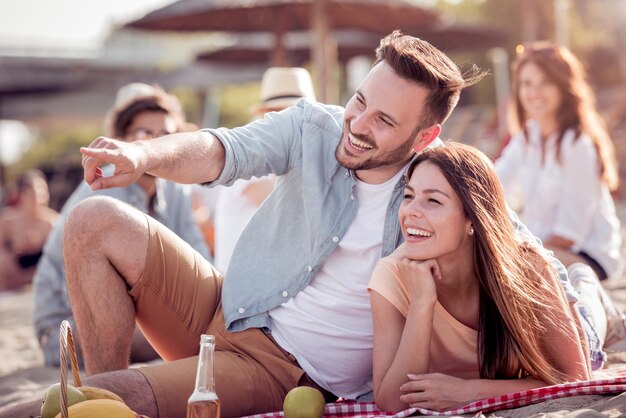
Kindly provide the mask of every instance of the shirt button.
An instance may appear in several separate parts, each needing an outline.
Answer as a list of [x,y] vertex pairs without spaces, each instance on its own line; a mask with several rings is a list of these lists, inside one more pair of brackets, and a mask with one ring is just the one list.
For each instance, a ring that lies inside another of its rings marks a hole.
[[310,264],[307,269],[308,269],[308,272],[312,272],[313,268]]
[[245,309],[243,308],[239,308],[238,311],[241,315],[242,314],[245,312]]
[[354,200],[355,198],[354,194],[351,194],[350,197],[351,200]]
[[348,178],[349,176],[349,172],[347,169],[345,173],[345,178]]
[[287,291],[283,291],[282,294],[283,297],[287,297],[288,296],[288,292]]
[[339,238],[337,236],[333,236],[332,239],[332,240],[334,243],[338,243],[339,242]]

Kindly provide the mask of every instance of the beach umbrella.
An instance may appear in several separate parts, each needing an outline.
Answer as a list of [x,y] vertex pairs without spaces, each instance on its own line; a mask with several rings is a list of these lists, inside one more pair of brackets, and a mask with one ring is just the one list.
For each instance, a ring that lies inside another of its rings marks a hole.
[[314,75],[317,79],[318,95],[321,101],[334,102],[338,100],[337,83],[331,83],[331,78],[335,77],[338,58],[337,45],[332,32],[337,29],[359,29],[382,35],[389,33],[395,29],[401,29],[407,33],[418,33],[420,29],[435,27],[440,21],[439,13],[431,9],[420,7],[409,0],[210,0],[181,0],[152,12],[140,19],[129,23],[128,27],[144,29],[170,31],[270,32],[275,36],[275,43],[271,51],[271,66],[288,66],[284,38],[289,31],[308,30],[312,33],[310,45]]
[[[486,51],[490,48],[504,45],[507,36],[497,29],[466,25],[451,24],[423,31],[421,37],[437,47],[448,52],[458,50],[468,51],[473,50]],[[197,61],[204,63],[243,65],[258,65],[267,67],[271,65],[271,56],[273,49],[273,38],[261,35],[252,36],[248,35],[238,36],[227,46],[202,52],[197,55]],[[356,56],[366,56],[373,59],[376,46],[380,39],[380,35],[364,31],[340,30],[333,33],[337,45],[338,61],[343,64]],[[282,65],[291,66],[303,66],[312,60],[310,48],[311,37],[309,32],[287,33],[284,42],[286,60]]]
[[[199,63],[228,64],[245,66],[250,65],[258,65],[266,68],[271,66],[274,41],[272,37],[265,34],[258,35],[245,35],[234,37],[231,43],[223,47],[206,51],[198,54],[196,58]],[[380,40],[380,36],[370,33],[349,30],[347,31],[334,31],[333,36],[337,44],[337,57],[339,62],[344,64],[352,58],[359,56],[373,57],[374,49]],[[311,61],[311,37],[309,32],[290,32],[284,37],[285,59],[280,65],[287,66],[303,66]]]

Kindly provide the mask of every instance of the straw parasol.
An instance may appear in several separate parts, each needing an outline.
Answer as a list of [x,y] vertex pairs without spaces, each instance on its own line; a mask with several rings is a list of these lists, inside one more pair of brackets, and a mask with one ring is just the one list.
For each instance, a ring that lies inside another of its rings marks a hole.
[[[255,64],[267,67],[272,66],[272,55],[274,47],[274,37],[266,33],[257,35],[240,35],[233,38],[231,43],[223,47],[205,51],[197,55],[197,61],[201,63],[207,63],[245,65]],[[332,33],[337,45],[337,57],[339,63],[344,64],[352,58],[359,56],[373,56],[375,47],[380,40],[380,36],[368,32],[348,30],[337,30]],[[290,32],[283,38],[283,44],[285,51],[283,66],[303,66],[311,61],[311,34],[307,32]]]
[[[449,24],[421,32],[419,36],[439,48],[448,52],[459,50],[467,51],[471,50],[486,51],[490,48],[503,45],[506,41],[506,35],[496,29],[467,25]],[[273,39],[265,34],[252,36],[248,35],[237,36],[229,45],[199,53],[196,59],[201,63],[208,63],[242,65],[253,65],[270,66],[274,44]],[[374,57],[375,48],[380,39],[380,35],[369,32],[349,30],[334,30],[333,35],[337,44],[338,61],[343,64],[355,57],[360,56]],[[285,59],[283,65],[292,66],[303,66],[311,60],[311,35],[307,32],[287,33],[284,39]]]
[[180,0],[170,5],[154,11],[140,19],[129,23],[127,26],[133,28],[169,31],[216,31],[239,32],[269,32],[274,34],[275,42],[271,54],[271,66],[288,66],[286,49],[283,41],[285,34],[291,31],[310,30],[312,38],[310,45],[313,64],[313,72],[317,79],[318,95],[321,101],[334,102],[338,101],[336,83],[331,83],[331,78],[335,78],[338,58],[337,43],[333,36],[333,29],[359,29],[383,35],[395,29],[401,29],[408,33],[416,33],[420,30],[435,27],[440,21],[439,15],[436,11],[417,6],[413,1],[407,0],[206,0]]

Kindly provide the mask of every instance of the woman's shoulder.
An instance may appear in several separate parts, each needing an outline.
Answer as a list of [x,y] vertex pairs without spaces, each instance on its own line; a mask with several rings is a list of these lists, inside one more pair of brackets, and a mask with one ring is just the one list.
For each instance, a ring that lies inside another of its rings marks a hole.
[[380,259],[377,264],[382,266],[387,269],[391,270],[396,271],[399,263],[401,263],[404,258],[405,249],[404,248],[404,243],[399,246],[390,254]]
[[382,258],[376,263],[375,270],[383,270],[391,272],[397,270],[397,265],[400,261],[400,257],[394,252],[394,253]]
[[562,146],[567,149],[577,149],[592,150],[595,154],[595,146],[593,141],[590,135],[584,132],[578,133],[573,129],[568,129],[563,136]]
[[401,255],[398,253],[399,249],[395,249],[397,250],[387,256],[380,259],[377,263],[373,271],[369,285],[370,288],[374,288],[378,286],[388,286],[396,280],[399,280],[398,269],[398,264],[401,259]]

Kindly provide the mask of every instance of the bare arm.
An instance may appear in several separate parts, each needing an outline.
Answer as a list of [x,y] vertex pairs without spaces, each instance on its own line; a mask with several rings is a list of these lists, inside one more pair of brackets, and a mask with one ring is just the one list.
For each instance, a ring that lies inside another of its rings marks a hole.
[[375,402],[381,411],[400,411],[407,408],[407,404],[400,400],[401,393],[400,388],[407,381],[407,373],[427,373],[430,357],[429,352],[432,328],[434,304],[417,306],[411,305],[407,319],[387,300],[377,292],[371,291],[371,299],[374,327],[373,371],[374,387]]
[[550,235],[543,243],[544,247],[548,248],[549,247],[556,247],[566,249],[568,250],[574,245],[574,241],[564,237],[557,235]]
[[435,276],[439,277],[438,265],[435,260],[415,261],[404,258],[396,264],[399,275],[407,279],[407,293],[410,303],[406,318],[392,303],[372,288],[371,298],[374,332],[373,367],[374,393],[377,406],[383,411],[399,411],[407,408],[407,404],[400,400],[400,387],[408,380],[407,373],[424,373],[428,371],[430,360],[430,346],[435,305],[437,298],[435,283]]
[[[225,150],[219,140],[209,133],[200,131],[168,135],[150,140],[138,141],[130,143],[103,137],[99,137],[88,146],[80,149],[83,156],[84,179],[95,190],[116,187],[124,187],[136,181],[142,174],[147,173],[180,183],[202,183],[212,181],[218,178],[224,166]],[[115,173],[109,177],[103,177],[100,167],[106,163],[115,164]]]
[[410,381],[401,387],[403,394],[401,400],[410,407],[419,407],[439,411],[447,410],[464,406],[475,401],[520,391],[546,386],[544,382],[532,378],[503,380],[473,379],[463,379],[439,373],[431,374],[409,375]]

